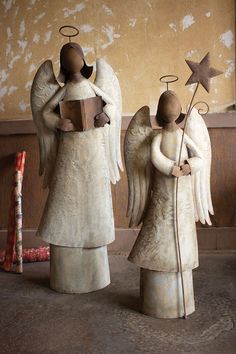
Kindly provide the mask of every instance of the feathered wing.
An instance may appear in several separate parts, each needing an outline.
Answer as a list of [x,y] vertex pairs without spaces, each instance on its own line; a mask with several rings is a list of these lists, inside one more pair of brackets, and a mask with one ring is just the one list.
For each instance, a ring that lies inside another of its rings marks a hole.
[[120,179],[119,169],[123,170],[123,167],[121,155],[120,138],[121,128],[122,102],[120,86],[117,77],[112,68],[104,59],[97,59],[96,64],[96,77],[94,83],[97,87],[101,89],[109,98],[110,104],[107,104],[104,108],[104,112],[109,116],[110,120],[110,124],[105,126],[104,132],[105,136],[106,151],[107,155],[110,173],[110,178],[113,184]]
[[34,122],[36,126],[37,133],[39,144],[40,155],[40,159],[39,176],[44,175],[44,179],[43,186],[46,187],[49,185],[50,180],[54,166],[55,159],[57,151],[57,139],[55,131],[51,129],[47,128],[43,119],[43,110],[45,106],[48,102],[55,94],[60,88],[60,86],[57,81],[54,74],[53,69],[52,63],[49,59],[40,66],[34,78],[31,90],[31,108]]
[[130,217],[130,227],[137,226],[142,222],[145,209],[147,205],[151,190],[152,163],[151,162],[151,142],[154,135],[154,132],[151,126],[150,117],[150,110],[148,106],[144,106],[136,112],[130,123],[125,136],[124,152],[125,156],[125,163],[128,180],[128,200],[127,217]]
[[211,170],[211,161],[212,157],[210,137],[205,123],[202,117],[198,112],[196,108],[193,108],[188,119],[186,127],[186,133],[200,149],[203,155],[203,165],[200,171],[193,175],[192,176],[192,184],[194,200],[195,208],[195,219],[203,224],[207,223],[207,224],[211,225],[209,214],[213,215],[214,213],[211,196],[210,178]]

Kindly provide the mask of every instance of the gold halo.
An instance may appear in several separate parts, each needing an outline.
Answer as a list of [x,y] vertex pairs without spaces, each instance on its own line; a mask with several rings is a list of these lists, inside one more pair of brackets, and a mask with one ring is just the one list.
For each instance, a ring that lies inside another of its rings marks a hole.
[[[69,42],[71,42],[71,37],[75,37],[75,36],[79,35],[79,29],[74,26],[68,25],[63,25],[65,26],[61,26],[59,29],[59,32],[62,36],[67,37],[69,38]],[[66,29],[64,28],[69,28],[74,30],[76,32],[73,34],[69,34],[63,33],[63,29]]]

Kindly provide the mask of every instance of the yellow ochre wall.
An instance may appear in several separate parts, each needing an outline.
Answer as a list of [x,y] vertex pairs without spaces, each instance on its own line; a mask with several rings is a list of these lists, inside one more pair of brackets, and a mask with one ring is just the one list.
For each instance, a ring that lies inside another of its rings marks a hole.
[[59,55],[60,47],[68,40],[57,33],[61,25],[74,25],[80,29],[80,36],[75,38],[83,47],[87,62],[94,64],[96,56],[103,57],[110,63],[117,73],[122,89],[124,114],[133,113],[144,104],[151,106],[151,112],[155,113],[157,101],[161,92],[165,89],[165,85],[159,82],[159,77],[166,74],[176,74],[181,79],[170,87],[177,91],[184,108],[189,101],[193,90],[192,86],[184,87],[185,83],[191,73],[184,60],[184,58],[199,62],[209,50],[213,66],[225,72],[224,74],[212,80],[211,93],[207,94],[203,89],[199,90],[197,99],[206,99],[212,111],[223,112],[235,102],[235,44],[234,40],[235,30],[235,0],[85,0],[81,1],[69,0],[3,0],[0,6],[0,28],[1,34],[0,57],[0,119],[31,118],[29,99],[32,80],[39,65],[48,58],[52,59],[56,74],[58,74]]

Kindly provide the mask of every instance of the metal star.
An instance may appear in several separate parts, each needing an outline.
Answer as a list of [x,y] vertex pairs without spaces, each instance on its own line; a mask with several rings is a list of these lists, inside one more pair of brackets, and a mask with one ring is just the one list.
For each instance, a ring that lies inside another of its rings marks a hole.
[[192,74],[186,83],[186,85],[189,85],[195,83],[200,83],[205,89],[209,94],[210,86],[210,79],[223,73],[223,72],[218,70],[211,67],[210,66],[210,55],[209,51],[203,59],[202,59],[200,63],[197,63],[189,60],[185,60],[192,72]]

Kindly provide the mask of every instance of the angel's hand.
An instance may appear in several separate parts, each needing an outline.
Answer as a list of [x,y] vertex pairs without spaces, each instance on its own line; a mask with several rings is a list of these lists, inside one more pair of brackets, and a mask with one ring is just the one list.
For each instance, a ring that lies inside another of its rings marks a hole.
[[191,173],[191,169],[189,164],[187,162],[185,165],[184,163],[181,167],[181,171],[182,171],[184,176],[186,176],[190,174]]
[[57,128],[62,131],[67,132],[71,131],[75,131],[75,127],[73,123],[72,123],[70,119],[62,118],[59,121],[58,126]]
[[106,113],[102,112],[103,113],[99,113],[94,119],[94,125],[96,128],[100,127],[104,127],[104,125],[110,122],[110,120],[108,116],[107,117]]
[[183,176],[183,172],[180,168],[180,167],[175,165],[172,170],[172,175],[176,177],[182,177]]

